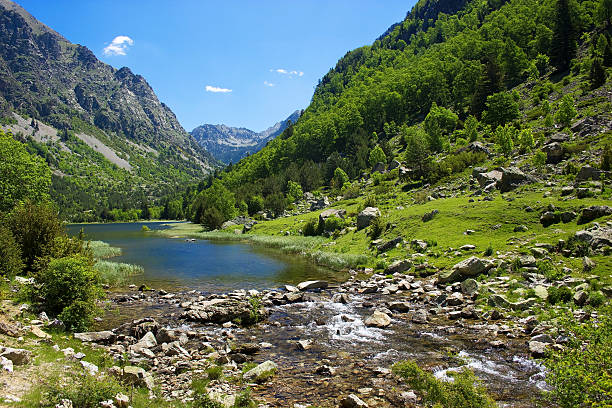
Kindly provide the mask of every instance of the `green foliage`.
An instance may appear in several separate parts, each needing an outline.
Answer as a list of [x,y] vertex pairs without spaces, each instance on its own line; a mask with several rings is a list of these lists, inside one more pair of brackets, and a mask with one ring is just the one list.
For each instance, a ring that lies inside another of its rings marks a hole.
[[208,367],[205,371],[209,380],[214,381],[212,380],[217,380],[221,378],[223,374],[223,366],[219,366],[215,365],[215,366]]
[[44,160],[40,157],[29,153],[21,142],[14,140],[11,134],[6,134],[0,129],[0,211],[4,212],[9,211],[19,202],[26,200],[38,202],[48,199],[51,182],[51,172]]
[[247,388],[241,392],[237,395],[234,403],[233,408],[257,408],[258,406],[257,402],[252,398],[251,392],[251,388]]
[[443,136],[452,132],[455,128],[458,120],[458,116],[450,110],[443,107],[439,107],[434,101],[423,123],[424,129],[428,137],[430,149],[435,152],[439,152],[443,149],[445,140]]
[[373,218],[370,223],[369,232],[368,236],[369,235],[372,240],[379,238],[382,234],[386,228],[386,223],[381,216],[377,217]]
[[299,200],[303,197],[303,192],[302,188],[300,184],[290,180],[287,184],[287,198],[289,202],[295,202]]
[[601,86],[606,83],[607,74],[603,63],[603,59],[599,58],[595,58],[592,63],[589,76],[589,80],[593,89],[599,88]]
[[312,219],[308,221],[307,221],[303,228],[303,235],[306,236],[314,236],[318,235],[317,230],[317,225],[318,221],[316,219]]
[[393,365],[392,369],[396,374],[405,379],[412,389],[421,395],[427,406],[438,406],[446,408],[492,408],[496,406],[493,400],[487,395],[486,391],[470,370],[464,369],[453,374],[454,382],[445,382],[437,379],[430,373],[426,372],[419,368],[415,362],[411,361],[403,361]]
[[560,303],[566,303],[572,300],[572,293],[570,289],[566,286],[554,287],[556,286],[552,286],[548,288],[548,297],[547,299],[550,304],[554,305]]
[[478,120],[475,116],[471,115],[465,120],[464,126],[465,128],[465,135],[467,139],[469,142],[473,142],[477,140],[478,138],[478,130],[479,122]]
[[90,259],[77,255],[70,257],[56,259],[50,262],[47,268],[43,269],[36,277],[37,288],[30,294],[33,301],[39,303],[44,310],[53,315],[59,315],[65,318],[64,323],[69,330],[82,330],[92,323],[95,311],[95,302],[102,297],[99,275],[95,271]]
[[113,257],[118,256],[122,254],[121,248],[111,246],[107,243],[102,241],[87,241],[86,244],[87,247],[91,252],[94,258],[99,259],[104,259]]
[[194,222],[201,223],[210,229],[218,228],[222,223],[236,216],[237,211],[235,206],[236,202],[234,194],[227,189],[219,180],[214,180],[211,186],[207,189],[198,194],[192,205],[194,212]]
[[546,164],[547,158],[547,154],[540,150],[538,150],[534,155],[532,159],[533,163],[536,168],[540,168],[544,166]]
[[508,92],[500,92],[487,97],[486,107],[486,111],[483,115],[483,121],[493,127],[503,126],[509,122],[519,117],[519,106],[513,95]]
[[370,151],[368,162],[371,167],[374,167],[377,163],[381,163],[385,164],[387,160],[385,153],[382,148],[378,145],[377,145]]
[[0,276],[9,278],[19,274],[24,270],[24,265],[21,256],[21,250],[14,238],[10,230],[5,227],[0,225]]
[[345,171],[339,167],[335,169],[331,184],[333,188],[340,189],[343,187],[345,183],[349,182],[349,178]]
[[278,216],[282,214],[286,207],[286,200],[284,196],[281,192],[277,192],[270,195],[266,197],[264,201],[265,207],[271,211]]
[[406,142],[406,146],[405,159],[409,166],[415,169],[418,177],[426,177],[429,173],[429,162],[430,164],[428,142],[426,133],[421,128],[401,128]]
[[542,261],[538,261],[536,265],[539,273],[543,275],[550,281],[557,281],[563,278],[563,274],[562,271],[555,267],[555,265],[549,261],[545,260],[540,260]]
[[533,136],[533,131],[529,128],[527,128],[520,131],[519,138],[520,147],[522,152],[528,152],[532,150],[535,145],[534,137]]
[[143,273],[144,271],[143,267],[137,265],[99,260],[94,264],[94,268],[99,275],[101,283],[110,285],[111,286],[118,286],[126,283],[130,277]]
[[99,407],[102,401],[112,400],[118,392],[124,392],[123,388],[119,382],[109,376],[102,378],[83,373],[79,374],[69,374],[69,379],[51,378],[43,382],[41,389],[42,398],[38,406],[52,408],[61,403],[62,400],[67,399],[71,401],[74,408],[95,408]]
[[514,139],[517,133],[517,129],[512,126],[506,125],[504,126],[498,126],[495,133],[496,143],[500,151],[504,156],[509,157],[511,154],[514,147]]
[[248,321],[243,321],[242,324],[249,325],[258,323],[261,319],[262,315],[262,304],[261,299],[257,296],[252,296],[248,298],[250,308],[249,317]]
[[248,210],[249,215],[252,215],[264,209],[264,200],[262,196],[258,195],[253,195],[255,196],[250,197],[247,202]]
[[574,100],[572,96],[568,94],[563,96],[561,103],[555,117],[556,122],[566,128],[570,126],[573,119],[577,114],[577,112],[574,106]]
[[608,306],[598,314],[598,318],[582,323],[578,321],[569,313],[561,319],[560,325],[570,341],[560,349],[553,349],[549,357],[544,363],[548,369],[547,382],[554,388],[550,395],[555,403],[562,407],[576,407],[580,406],[601,407],[609,406],[612,396],[612,308]]
[[550,52],[551,61],[558,70],[563,71],[569,68],[571,60],[575,57],[577,49],[578,31],[577,27],[576,4],[573,0],[556,0],[555,10],[553,18],[553,33]]
[[334,232],[343,229],[346,225],[346,221],[341,218],[333,216],[331,217],[330,217],[325,220],[324,231],[327,232]]

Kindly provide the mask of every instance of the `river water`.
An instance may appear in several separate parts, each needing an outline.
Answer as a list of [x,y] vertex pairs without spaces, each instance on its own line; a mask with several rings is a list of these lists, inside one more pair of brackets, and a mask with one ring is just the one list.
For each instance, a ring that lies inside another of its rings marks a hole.
[[75,224],[68,225],[68,233],[75,235],[83,228],[86,240],[100,240],[122,249],[122,256],[110,258],[111,261],[141,265],[144,269],[144,274],[135,277],[129,281],[137,285],[144,283],[158,289],[162,288],[168,290],[195,289],[207,292],[220,292],[238,289],[257,289],[272,288],[313,279],[322,279],[334,282],[347,278],[344,274],[318,267],[299,257],[285,255],[275,251],[240,243],[223,243],[199,240],[193,242],[142,231],[142,227],[146,226],[152,230],[168,228],[166,223],[143,223]]

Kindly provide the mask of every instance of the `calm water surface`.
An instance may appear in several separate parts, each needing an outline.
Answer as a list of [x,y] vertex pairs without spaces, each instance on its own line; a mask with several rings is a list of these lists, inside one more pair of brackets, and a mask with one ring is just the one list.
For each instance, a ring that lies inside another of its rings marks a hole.
[[152,230],[168,228],[160,223],[114,223],[112,224],[72,224],[67,227],[70,234],[77,234],[82,227],[88,240],[100,240],[122,249],[122,255],[108,260],[141,265],[144,269],[144,274],[136,277],[131,281],[136,284],[145,283],[156,288],[181,289],[196,289],[213,292],[237,289],[259,289],[277,287],[284,284],[291,284],[310,279],[343,280],[343,274],[316,266],[298,257],[285,255],[276,251],[239,243],[223,243],[200,240],[189,242],[179,238],[171,238],[140,230],[144,224]]

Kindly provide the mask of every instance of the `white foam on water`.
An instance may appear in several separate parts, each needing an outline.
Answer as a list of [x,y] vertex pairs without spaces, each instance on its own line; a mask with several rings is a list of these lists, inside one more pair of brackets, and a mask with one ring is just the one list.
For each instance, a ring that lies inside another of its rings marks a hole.
[[538,389],[545,390],[551,390],[550,385],[546,383],[546,377],[547,371],[546,367],[537,361],[532,359],[519,356],[513,356],[513,362],[518,363],[520,367],[526,370],[537,370],[537,372],[529,377],[529,382],[535,385]]
[[445,369],[440,369],[434,370],[434,376],[439,379],[448,382],[454,381],[453,377],[448,373],[455,373],[460,371],[464,368],[468,368],[477,373],[482,373],[494,376],[508,380],[515,380],[516,378],[509,373],[506,368],[490,360],[483,359],[483,360],[478,359],[464,351],[461,351],[458,355],[458,357],[463,359],[466,363],[464,366],[452,367]]
[[324,306],[333,316],[327,320],[325,327],[331,340],[350,342],[352,343],[356,342],[360,343],[367,342],[378,342],[384,339],[384,330],[375,328],[367,327],[359,314],[355,312],[352,306],[340,303],[326,302]]
[[429,332],[421,332],[420,335],[430,337],[437,340],[447,340],[446,338],[435,333]]

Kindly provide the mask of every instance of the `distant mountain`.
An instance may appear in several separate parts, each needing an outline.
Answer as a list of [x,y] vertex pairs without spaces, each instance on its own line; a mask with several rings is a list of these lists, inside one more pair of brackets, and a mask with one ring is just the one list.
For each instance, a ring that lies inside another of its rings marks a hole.
[[217,125],[205,124],[197,127],[191,133],[195,140],[218,160],[226,164],[238,162],[241,158],[254,153],[260,150],[271,140],[282,133],[291,123],[296,123],[303,111],[297,110],[286,119],[278,123],[264,131],[258,133],[249,129],[231,127],[224,125]]
[[88,48],[70,42],[62,36],[37,20],[25,10],[11,0],[0,0],[0,124],[3,129],[10,131],[46,159],[55,174],[52,194],[63,210],[79,219],[78,213],[100,212],[104,208],[121,207],[138,205],[136,201],[153,200],[186,183],[194,181],[219,165],[182,127],[169,107],[159,101],[152,88],[142,76],[134,74],[128,67],[117,69],[98,60]]

